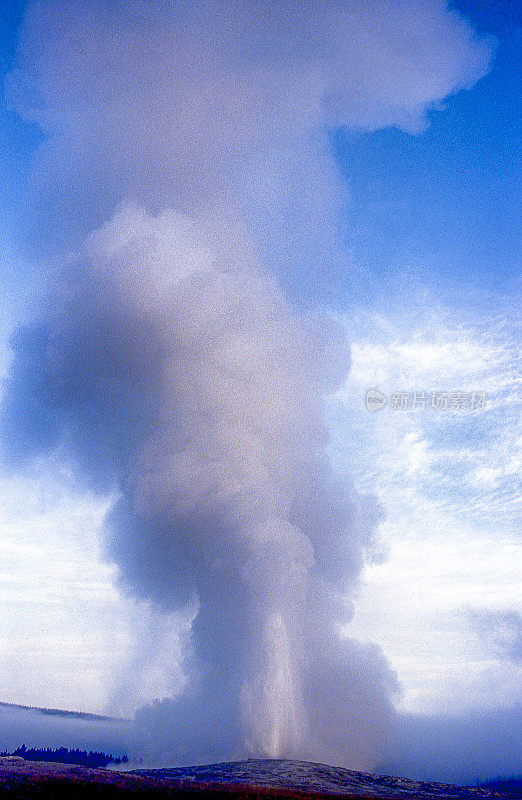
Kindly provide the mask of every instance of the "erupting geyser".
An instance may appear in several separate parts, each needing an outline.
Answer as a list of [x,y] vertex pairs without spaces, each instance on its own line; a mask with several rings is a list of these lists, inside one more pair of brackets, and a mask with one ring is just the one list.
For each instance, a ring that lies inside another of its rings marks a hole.
[[[10,88],[21,111],[49,134],[40,151],[33,178],[39,205],[54,215],[56,240],[70,255],[50,271],[46,312],[17,333],[5,407],[6,431],[13,459],[58,448],[91,487],[118,494],[106,522],[108,556],[119,565],[122,582],[138,597],[151,599],[167,613],[196,603],[184,694],[139,710],[136,724],[149,734],[149,756],[172,763],[230,758],[246,754],[302,757],[365,768],[376,762],[391,719],[395,678],[377,648],[340,638],[340,626],[350,618],[349,600],[381,515],[378,505],[331,472],[322,402],[345,378],[350,358],[342,327],[326,316],[306,313],[294,292],[296,263],[313,284],[339,255],[335,234],[335,203],[340,190],[327,155],[325,122],[371,129],[394,123],[411,130],[421,125],[424,109],[485,71],[488,51],[473,40],[468,26],[438,2],[326,2],[318,9],[298,4],[231,3],[65,2],[33,4],[27,15],[18,71]],[[39,103],[26,92],[27,76],[38,85]],[[75,201],[86,191],[96,200],[79,208]]]

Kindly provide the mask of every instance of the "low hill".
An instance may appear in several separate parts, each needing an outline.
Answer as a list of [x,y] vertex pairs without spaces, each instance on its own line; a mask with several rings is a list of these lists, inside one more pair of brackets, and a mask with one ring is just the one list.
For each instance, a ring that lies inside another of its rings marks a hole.
[[245,786],[289,792],[304,792],[315,795],[384,798],[421,798],[427,800],[452,800],[459,798],[487,798],[500,796],[493,791],[484,787],[461,787],[442,783],[413,781],[406,778],[377,775],[314,763],[281,759],[250,759],[245,761],[198,766],[153,770],[135,770],[132,774],[176,781],[186,785],[191,782],[195,785]]
[[373,800],[380,798],[391,800],[405,800],[412,797],[421,800],[442,800],[503,798],[507,796],[482,788],[466,788],[437,783],[421,783],[403,779],[358,772],[311,763],[282,760],[251,760],[242,762],[196,767],[125,772],[45,762],[31,762],[18,757],[0,757],[0,797],[15,800],[121,800],[135,797],[140,800],[165,800],[169,798],[179,800],[330,800],[341,797],[345,800]]

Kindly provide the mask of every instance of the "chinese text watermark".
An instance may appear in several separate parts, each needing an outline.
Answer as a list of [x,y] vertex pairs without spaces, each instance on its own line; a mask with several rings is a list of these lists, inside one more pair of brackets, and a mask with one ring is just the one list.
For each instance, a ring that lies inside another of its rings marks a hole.
[[476,410],[485,410],[487,403],[487,393],[483,391],[423,391],[419,390],[409,391],[394,391],[390,393],[389,397],[379,390],[374,388],[367,391],[365,399],[367,409],[372,412],[379,410],[387,406],[393,411],[413,409],[425,410],[429,409],[437,411]]

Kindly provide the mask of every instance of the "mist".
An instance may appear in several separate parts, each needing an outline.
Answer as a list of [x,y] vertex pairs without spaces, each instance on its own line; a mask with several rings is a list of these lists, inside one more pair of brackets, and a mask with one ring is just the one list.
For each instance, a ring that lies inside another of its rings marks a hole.
[[331,305],[331,287],[347,264],[336,232],[338,203],[344,191],[328,150],[328,131],[338,125],[365,132],[392,125],[414,134],[427,124],[427,113],[449,94],[471,85],[487,71],[491,47],[475,37],[468,24],[441,2],[323,3],[319,6],[245,4],[45,2],[30,4],[22,33],[18,64],[7,85],[14,107],[43,131],[45,139],[35,154],[27,204],[26,246],[39,255],[37,311],[15,332],[3,410],[6,457],[12,470],[43,454],[58,455],[90,489],[116,497],[105,523],[104,556],[118,566],[120,589],[168,614],[184,613],[194,618],[183,654],[184,690],[140,709],[136,715],[142,758],[151,764],[180,764],[253,756],[299,757],[368,770],[381,761],[394,735],[398,681],[378,647],[341,637],[340,629],[350,618],[363,565],[373,552],[383,511],[375,499],[333,472],[329,462],[323,400],[347,379],[350,349]]
[[79,747],[89,750],[100,751],[116,755],[124,754],[135,749],[136,745],[131,720],[120,719],[87,714],[78,714],[49,709],[34,708],[0,703],[0,722],[2,730],[2,750],[13,751],[25,743],[28,747],[41,748],[54,748],[65,747],[73,749]]
[[406,776],[419,780],[435,780],[458,784],[471,785],[500,777],[519,777],[522,773],[522,761],[519,744],[522,733],[520,704],[505,708],[476,710],[459,714],[422,715],[402,714],[398,716],[393,748],[387,760],[378,766],[380,773]]

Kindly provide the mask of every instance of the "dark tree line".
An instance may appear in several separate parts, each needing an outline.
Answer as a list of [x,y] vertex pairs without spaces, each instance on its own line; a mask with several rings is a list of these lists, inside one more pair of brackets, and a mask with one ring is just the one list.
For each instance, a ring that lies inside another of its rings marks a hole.
[[114,764],[116,765],[128,762],[128,758],[124,755],[120,757],[97,751],[88,751],[77,749],[69,749],[64,747],[58,748],[27,748],[25,744],[10,753],[6,752],[0,753],[3,756],[18,756],[30,761],[36,761],[53,762],[78,765],[94,768],[106,768],[108,764]]

